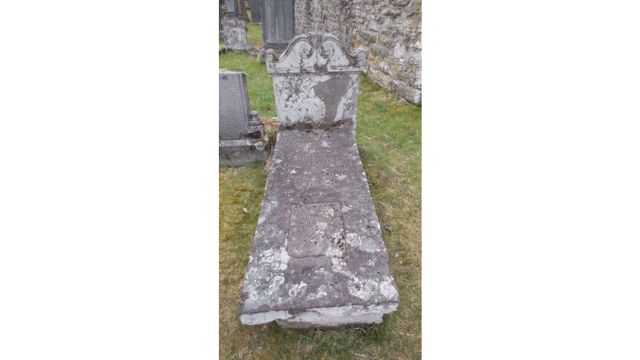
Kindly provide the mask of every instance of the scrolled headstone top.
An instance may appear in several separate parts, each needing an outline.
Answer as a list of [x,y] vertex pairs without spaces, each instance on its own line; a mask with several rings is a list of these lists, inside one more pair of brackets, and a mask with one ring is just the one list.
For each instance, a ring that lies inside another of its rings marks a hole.
[[267,71],[272,74],[320,73],[339,73],[360,72],[364,71],[366,63],[366,50],[359,48],[354,55],[349,54],[337,37],[328,33],[319,33],[313,32],[296,36],[278,58],[276,51],[271,49],[267,50],[266,55]]
[[225,25],[231,27],[241,27],[245,29],[247,28],[247,22],[243,20],[236,18],[230,18],[228,17],[223,19],[223,25]]

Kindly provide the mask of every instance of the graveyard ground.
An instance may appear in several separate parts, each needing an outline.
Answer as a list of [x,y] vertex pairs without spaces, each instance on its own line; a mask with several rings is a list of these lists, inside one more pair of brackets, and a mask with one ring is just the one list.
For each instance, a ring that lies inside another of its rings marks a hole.
[[[390,257],[391,266],[400,294],[400,304],[397,311],[385,317],[384,324],[377,326],[356,326],[335,330],[288,330],[273,324],[251,327],[241,325],[238,314],[241,288],[249,257],[267,175],[266,168],[262,163],[240,168],[221,168],[219,176],[220,188],[220,250],[220,359],[420,359],[421,335],[421,212],[420,205],[421,183],[421,108],[403,101],[363,76],[357,118],[357,141],[378,217],[383,227],[383,235]],[[271,79],[262,63],[248,54],[225,52],[220,54],[220,68],[246,72],[251,105],[269,125],[271,117],[276,115]],[[261,42],[260,29],[257,25],[249,25],[248,43],[254,46]]]

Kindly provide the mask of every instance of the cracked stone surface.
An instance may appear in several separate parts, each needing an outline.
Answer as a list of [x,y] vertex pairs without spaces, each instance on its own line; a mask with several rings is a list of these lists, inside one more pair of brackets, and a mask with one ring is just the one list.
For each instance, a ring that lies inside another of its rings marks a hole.
[[355,141],[353,123],[345,123],[328,129],[288,130],[279,133],[268,175],[267,184],[242,293],[240,319],[243,324],[252,325],[276,321],[283,326],[300,328],[311,327],[329,327],[357,323],[382,323],[382,315],[396,310],[399,297],[389,266],[387,253]]

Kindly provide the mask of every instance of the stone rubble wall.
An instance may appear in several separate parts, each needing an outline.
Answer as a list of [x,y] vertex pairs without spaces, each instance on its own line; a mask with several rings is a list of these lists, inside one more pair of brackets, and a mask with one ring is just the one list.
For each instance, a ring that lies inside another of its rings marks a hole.
[[318,31],[331,33],[338,37],[352,52],[360,46],[368,51],[368,63],[366,73],[370,79],[414,104],[421,105],[421,0],[295,0],[295,20],[296,34]]

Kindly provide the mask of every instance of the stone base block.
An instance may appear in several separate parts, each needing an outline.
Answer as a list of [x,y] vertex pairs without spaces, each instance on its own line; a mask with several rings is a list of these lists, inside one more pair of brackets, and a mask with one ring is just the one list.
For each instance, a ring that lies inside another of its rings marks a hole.
[[267,322],[274,321],[281,326],[287,328],[301,329],[316,328],[332,328],[349,325],[366,324],[379,324],[383,322],[383,315],[397,310],[397,303],[386,304],[367,306],[360,306],[352,305],[336,307],[308,309],[298,313],[291,313],[287,311],[275,311],[264,313],[241,315],[241,322],[246,325],[259,324]]
[[242,139],[240,140],[220,140],[219,149],[219,166],[230,167],[242,166],[254,162],[265,162],[269,156],[269,148],[268,139]]

